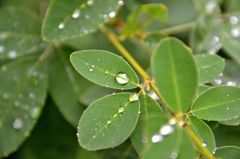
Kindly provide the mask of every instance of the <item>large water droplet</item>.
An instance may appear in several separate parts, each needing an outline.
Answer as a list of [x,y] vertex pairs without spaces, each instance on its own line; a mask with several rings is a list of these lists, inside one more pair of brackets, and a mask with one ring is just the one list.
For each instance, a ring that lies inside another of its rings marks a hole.
[[151,139],[151,140],[153,143],[157,143],[163,140],[163,136],[158,134],[154,135],[153,135]]
[[161,127],[159,133],[160,131],[160,134],[164,136],[169,135],[174,131],[174,129],[172,125],[166,124],[168,125],[164,125]]
[[118,113],[123,113],[125,110],[126,109],[122,106],[121,105],[118,109]]
[[23,126],[23,122],[21,118],[15,118],[12,124],[12,127],[17,130],[21,129]]
[[15,59],[17,56],[17,52],[15,50],[11,50],[8,54],[8,57],[11,59]]
[[89,7],[93,6],[94,2],[94,0],[88,0],[87,3],[87,4]]
[[202,146],[205,147],[207,147],[207,143],[203,142],[202,141]]
[[229,18],[229,22],[233,25],[236,25],[238,22],[238,17],[234,16],[232,16]]
[[111,18],[114,18],[116,16],[116,12],[114,11],[111,12],[107,15]]
[[232,37],[236,38],[240,36],[240,28],[238,27],[231,29],[230,33]]
[[229,86],[236,86],[237,85],[236,82],[232,81],[227,81],[226,85]]
[[65,27],[64,23],[60,23],[58,26],[58,29],[63,30]]
[[124,1],[123,0],[119,0],[118,3],[119,6],[123,6],[124,5]]
[[117,83],[122,84],[127,84],[129,82],[129,78],[128,78],[127,74],[123,73],[118,73],[116,77],[116,79]]
[[73,20],[74,19],[78,19],[80,16],[80,10],[75,10],[73,14],[72,15]]
[[137,93],[133,93],[135,94],[130,95],[129,100],[131,102],[139,100],[139,95]]
[[4,46],[0,46],[0,53],[3,53],[5,49]]

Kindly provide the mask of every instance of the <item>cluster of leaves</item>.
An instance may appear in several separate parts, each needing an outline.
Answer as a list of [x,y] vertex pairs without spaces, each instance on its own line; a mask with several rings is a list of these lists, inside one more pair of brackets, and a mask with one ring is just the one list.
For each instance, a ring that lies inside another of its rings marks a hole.
[[[30,136],[25,144],[11,157],[20,158],[87,158],[91,159],[106,158],[139,158],[149,159],[164,158],[181,159],[208,158],[237,159],[240,155],[239,140],[240,108],[239,68],[240,64],[239,44],[240,38],[240,3],[236,0],[184,0],[180,3],[173,0],[146,1],[142,0],[104,0],[74,0],[70,1],[62,0],[26,0],[22,1],[12,0],[1,0],[0,5],[0,95],[0,157],[6,157],[18,149],[25,139]],[[190,47],[175,37],[166,37],[170,34],[184,39],[189,39]],[[131,56],[123,46],[135,53]],[[126,60],[116,54],[118,51],[123,54]],[[32,133],[31,132],[37,121],[39,122]],[[74,131],[77,126],[77,139]],[[62,154],[63,148],[66,153]]]

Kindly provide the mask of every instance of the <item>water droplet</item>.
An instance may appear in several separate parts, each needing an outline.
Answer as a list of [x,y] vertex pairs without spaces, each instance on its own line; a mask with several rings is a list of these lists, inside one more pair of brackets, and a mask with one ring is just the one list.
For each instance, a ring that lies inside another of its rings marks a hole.
[[18,130],[22,128],[23,126],[23,122],[21,118],[15,118],[12,125],[13,128]]
[[91,68],[89,68],[89,71],[92,72],[94,70]]
[[118,73],[115,79],[116,79],[117,83],[122,84],[127,84],[129,82],[129,78],[128,78],[127,74],[123,73]]
[[210,46],[209,52],[210,54],[214,54],[219,51],[222,47],[222,45],[220,41],[220,38],[218,36],[214,36],[211,41]]
[[15,50],[11,50],[8,54],[8,57],[11,59],[15,59],[17,56],[17,52]]
[[74,19],[78,19],[80,16],[80,10],[75,10],[73,14],[72,15],[73,20]]
[[35,99],[35,97],[34,93],[30,92],[32,93],[29,93],[29,97],[33,99],[34,97]]
[[116,118],[118,115],[119,114],[114,114],[113,118]]
[[111,122],[113,121],[109,120],[108,119],[107,124],[111,124]]
[[232,81],[227,81],[226,85],[229,86],[236,86],[237,85],[236,82]]
[[124,5],[124,1],[123,0],[119,0],[118,3],[119,6],[123,6]]
[[174,118],[171,118],[169,121],[170,126],[171,125],[175,125],[177,122],[178,121]]
[[174,151],[170,154],[170,158],[172,159],[176,159],[178,157],[178,153]]
[[116,12],[114,11],[111,12],[107,15],[111,18],[114,18],[116,16]]
[[235,38],[239,37],[240,35],[240,28],[238,26],[237,28],[233,28],[230,32],[231,36]]
[[139,95],[137,93],[133,93],[135,94],[130,95],[129,100],[131,102],[139,100]]
[[34,107],[36,108],[32,108],[30,112],[30,116],[34,119],[35,119],[39,117],[41,111],[40,111],[39,107]]
[[109,73],[107,69],[104,73],[107,74]]
[[207,143],[203,142],[202,141],[202,146],[205,147],[207,147]]
[[163,140],[163,136],[158,134],[154,135],[153,135],[151,139],[151,140],[153,143],[157,143]]
[[153,91],[151,91],[147,94],[156,101],[160,100],[159,99],[159,98],[155,92]]
[[58,29],[63,30],[65,27],[64,23],[60,23],[58,26]]
[[217,5],[215,1],[209,1],[206,5],[206,9],[207,13],[212,13],[215,9]]
[[79,137],[79,133],[76,133],[76,136]]
[[238,22],[238,17],[234,16],[232,16],[229,18],[229,22],[233,25],[236,25]]
[[141,111],[139,109],[138,114],[141,114]]
[[213,84],[220,85],[222,84],[222,80],[220,79],[215,79],[213,82],[215,83]]
[[93,6],[94,2],[94,0],[88,0],[87,3],[87,4],[89,7]]
[[168,125],[164,125],[161,127],[159,133],[160,131],[160,134],[164,136],[169,135],[174,131],[174,127],[173,129],[172,125],[166,124]]
[[4,46],[0,46],[0,53],[3,53],[5,49]]
[[123,113],[125,110],[123,106],[120,106],[118,109],[118,113]]

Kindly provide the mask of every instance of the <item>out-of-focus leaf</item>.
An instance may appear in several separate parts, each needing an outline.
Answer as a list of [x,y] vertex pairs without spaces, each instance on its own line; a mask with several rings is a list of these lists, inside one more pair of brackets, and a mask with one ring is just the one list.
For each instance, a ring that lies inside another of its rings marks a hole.
[[58,40],[63,40],[81,36],[91,33],[95,31],[108,20],[115,17],[118,9],[123,4],[123,0],[105,0],[103,5],[102,1],[96,0],[85,0],[87,1],[72,0],[69,4],[69,1],[61,0],[53,0],[49,6],[43,23],[42,30],[42,35],[43,39],[47,41]]
[[211,81],[219,75],[223,71],[224,67],[224,59],[216,55],[210,55],[202,54],[200,55],[195,55],[194,57],[198,68],[199,74],[199,83],[201,84],[206,83]]
[[216,157],[220,159],[239,159],[240,155],[240,147],[234,146],[223,146],[225,147],[221,147],[216,150],[215,158]]
[[40,37],[40,25],[41,27],[40,19],[30,11],[19,8],[13,7],[4,7],[6,8],[1,8],[0,13],[0,59],[4,60],[9,59],[14,59],[18,57],[35,53],[39,53],[43,51],[44,45]]
[[19,0],[21,1],[17,0],[1,0],[2,5],[5,6],[12,6],[23,7],[28,9],[32,9],[30,10],[37,12],[38,6],[38,0]]
[[158,47],[152,57],[152,71],[158,88],[166,102],[169,106],[171,108],[176,112],[186,112],[189,108],[196,93],[197,87],[197,70],[196,65],[189,49],[180,41],[174,38],[165,38],[160,42]]
[[0,152],[0,157],[6,156],[10,153],[16,150],[20,145],[29,135],[38,118],[41,113],[42,108],[44,104],[47,90],[47,74],[44,68],[43,63],[36,61],[33,59],[21,59],[16,61],[2,66],[0,73],[0,82],[1,80],[0,89],[0,96],[1,100],[0,105]]
[[79,122],[78,129],[78,140],[80,145],[84,148],[88,150],[97,150],[109,148],[117,146],[124,142],[131,134],[136,126],[139,114],[140,109],[138,100],[134,101],[131,101],[132,95],[131,93],[118,93],[118,94],[106,96],[98,100],[89,106],[83,114]]
[[131,14],[129,15],[122,31],[123,36],[130,36],[140,31],[152,22],[157,20],[158,21],[163,22],[167,20],[167,8],[162,4],[157,3],[153,3],[151,4],[145,4],[138,7],[138,8],[131,12]]
[[95,83],[106,87],[118,89],[132,89],[137,87],[139,82],[138,78],[136,74],[129,64],[123,59],[119,56],[115,55],[112,53],[107,51],[99,50],[85,50],[83,51],[78,51],[71,54],[70,59],[71,62],[75,69],[83,76],[89,80]]

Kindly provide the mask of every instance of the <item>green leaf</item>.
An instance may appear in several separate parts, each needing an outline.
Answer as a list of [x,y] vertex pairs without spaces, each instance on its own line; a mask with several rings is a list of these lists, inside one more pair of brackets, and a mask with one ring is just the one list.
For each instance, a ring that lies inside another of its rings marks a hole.
[[208,90],[203,93],[197,98],[192,107],[192,113],[199,118],[207,120],[213,120],[217,121],[230,120],[235,118],[239,118],[240,112],[240,95],[239,97],[240,92],[240,88],[236,87],[226,86],[220,86]]
[[158,122],[154,122],[156,121],[160,118],[167,117],[167,115],[162,112],[159,104],[150,97],[146,95],[147,96],[140,96],[140,107],[141,113],[139,118],[138,123],[132,135],[131,136],[131,141],[133,146],[139,154],[149,145],[154,143],[151,142],[151,132],[147,131],[147,130],[155,127],[159,128],[159,124]]
[[210,152],[213,152],[214,151],[216,147],[214,135],[212,131],[206,123],[199,119],[195,117],[190,116],[189,118],[188,116],[189,123],[190,121],[190,126],[193,130],[195,133],[199,138],[203,144],[204,147],[205,145],[207,149],[208,148]]
[[215,156],[216,157],[220,159],[239,159],[240,153],[240,147],[234,146],[223,146],[225,147],[221,147],[217,149]]
[[15,6],[27,8],[32,10],[36,12],[37,12],[39,8],[38,9],[39,5],[38,7],[39,3],[38,5],[39,1],[37,0],[20,0],[22,1],[16,0],[2,0],[1,3],[3,6]]
[[236,126],[240,125],[240,118],[236,118],[234,119],[227,120],[221,121],[219,121],[220,124],[232,126]]
[[101,50],[86,50],[82,51],[78,51],[71,54],[70,59],[71,62],[75,69],[83,76],[89,80],[99,85],[100,85],[111,88],[120,89],[132,89],[137,87],[139,82],[137,75],[128,63],[120,57],[110,52]]
[[[55,50],[57,54],[49,59],[49,88],[50,94],[59,110],[63,115],[69,123],[70,123],[74,126],[77,126],[80,117],[83,112],[85,107],[84,106],[80,104],[80,95],[83,90],[84,90],[83,85],[83,84],[90,85],[83,81],[85,80],[73,69],[73,68],[68,60],[70,60],[63,54],[66,54],[66,52],[62,52],[62,50]],[[56,77],[56,73],[58,74]]]
[[156,49],[159,43],[159,41],[166,37],[167,36],[161,33],[150,33],[152,34],[148,34],[142,39],[144,43],[149,49],[154,50]]
[[196,93],[197,87],[197,69],[190,51],[182,42],[174,38],[166,38],[160,41],[159,45],[152,58],[152,71],[156,81],[157,86],[168,106],[176,112],[186,112],[189,108],[192,102],[192,100]]
[[36,62],[32,59],[22,59],[15,62],[4,65],[1,67],[0,76],[0,82],[1,80],[0,89],[0,111],[0,151],[0,157],[5,156],[14,151],[15,151],[29,134],[31,130],[35,124],[41,112],[45,100],[47,88],[47,75],[44,68],[42,63]]
[[194,57],[198,68],[199,74],[199,83],[201,84],[209,82],[216,78],[223,70],[224,68],[224,59],[219,56],[215,55],[203,54],[199,55],[195,55]]
[[84,1],[74,0],[70,2],[63,0],[53,0],[49,6],[43,23],[42,30],[42,35],[43,39],[47,41],[58,40],[62,40],[69,39],[85,35],[91,33],[95,31],[108,20],[115,17],[117,9],[122,5],[122,1],[116,0],[105,0],[103,5],[102,1],[96,0],[86,0]]
[[84,148],[88,150],[97,150],[109,148],[114,147],[122,143],[130,136],[134,129],[137,123],[140,108],[139,105],[139,101],[134,101],[130,102],[129,99],[132,95],[131,93],[119,93],[117,94],[109,95],[102,98],[98,100],[89,106],[83,114],[79,122],[78,133],[78,138],[80,145]]
[[17,58],[18,57],[35,53],[39,53],[43,50],[44,46],[44,45],[39,35],[40,35],[40,27],[41,25],[40,20],[36,15],[31,12],[27,10],[22,9],[13,7],[5,7],[0,10],[0,59],[4,60]]
[[161,22],[165,22],[167,19],[167,9],[165,6],[165,5],[158,3],[154,3],[150,4],[146,4],[142,5],[136,9],[129,15],[122,31],[123,36],[128,36],[133,35],[133,34],[138,32],[142,29],[148,25],[152,22],[157,20]]
[[202,93],[211,88],[210,86],[206,85],[199,85],[198,88],[197,96],[198,94],[198,96]]

